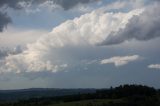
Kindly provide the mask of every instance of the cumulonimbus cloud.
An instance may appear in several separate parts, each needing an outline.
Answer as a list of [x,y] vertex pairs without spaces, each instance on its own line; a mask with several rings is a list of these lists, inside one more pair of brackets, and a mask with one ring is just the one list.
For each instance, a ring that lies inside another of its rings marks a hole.
[[[1,73],[6,72],[13,72],[17,73],[26,72],[36,72],[47,71],[56,72],[66,67],[63,66],[68,66],[67,62],[72,61],[78,61],[80,60],[75,60],[76,57],[74,55],[70,55],[71,52],[79,50],[80,48],[83,49],[91,46],[95,46],[98,43],[102,42],[107,37],[109,33],[113,31],[117,31],[119,28],[123,28],[128,22],[129,19],[135,15],[139,15],[143,10],[139,9],[136,9],[131,11],[127,13],[109,13],[104,11],[106,10],[99,9],[89,13],[88,13],[72,20],[69,20],[56,27],[49,33],[39,38],[35,43],[29,44],[28,43],[27,49],[22,52],[22,53],[15,55],[10,55],[6,57],[4,61],[1,62],[1,66],[0,67]],[[81,52],[85,52],[84,50]],[[68,51],[71,50],[73,51]]]
[[160,64],[152,64],[148,65],[148,68],[153,69],[160,69]]
[[[69,20],[56,27],[49,33],[41,37],[35,42],[31,44],[28,44],[26,51],[25,49],[21,54],[7,56],[4,60],[0,62],[0,69],[1,73],[6,72],[13,72],[17,73],[26,72],[36,72],[47,71],[56,72],[63,69],[67,67],[69,67],[70,62],[74,63],[76,61],[80,61],[75,57],[78,55],[72,55],[72,52],[77,51],[82,48],[81,52],[81,56],[83,54],[87,55],[87,52],[84,51],[84,49],[92,48],[92,47],[107,41],[113,42],[113,41],[110,37],[112,32],[117,32],[117,33],[121,30],[126,29],[127,25],[131,23],[135,16],[136,17],[143,17],[142,14],[146,14],[146,10],[142,9],[135,9],[128,12],[117,12],[119,13],[106,12],[105,9],[100,9],[93,11],[90,13],[85,14],[79,17],[72,20]],[[139,55],[132,55],[134,56],[118,57],[114,57],[110,59],[110,63],[114,63],[116,66],[120,66],[128,63],[129,62],[139,59]],[[147,11],[150,7],[151,11],[152,12],[147,12],[152,14],[150,14],[146,15],[147,17],[140,22],[140,23],[147,22],[151,23],[154,19],[156,23],[157,21],[157,16],[152,19],[148,18],[152,15],[153,8],[159,8],[155,5],[151,5],[153,6],[147,7]],[[145,28],[156,28],[157,24],[152,24],[147,27],[148,24],[143,23],[146,25]],[[148,32],[146,32],[146,34],[138,35],[143,37],[140,38],[145,38],[146,35],[147,37]],[[158,36],[154,36],[150,38],[157,37]],[[126,40],[125,36],[122,37]],[[115,36],[120,36],[120,39],[121,35],[117,35]],[[151,30],[147,29],[146,31]],[[145,30],[142,29],[143,30],[141,33]],[[115,37],[114,34],[113,37]],[[113,43],[108,43],[111,44]]]
[[118,56],[112,57],[108,59],[101,60],[100,63],[101,64],[113,64],[118,67],[118,66],[122,66],[128,64],[130,62],[132,62],[137,60],[141,57],[138,55],[132,55],[130,56]]

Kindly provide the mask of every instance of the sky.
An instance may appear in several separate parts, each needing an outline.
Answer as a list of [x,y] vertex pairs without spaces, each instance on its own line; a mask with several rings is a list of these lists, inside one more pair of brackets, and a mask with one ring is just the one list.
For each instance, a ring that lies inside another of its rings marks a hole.
[[151,86],[156,88],[160,88],[160,46],[160,12],[159,10],[160,0],[11,0],[1,0],[0,3],[0,89],[12,89],[35,88],[107,88],[117,86],[123,84],[139,84]]

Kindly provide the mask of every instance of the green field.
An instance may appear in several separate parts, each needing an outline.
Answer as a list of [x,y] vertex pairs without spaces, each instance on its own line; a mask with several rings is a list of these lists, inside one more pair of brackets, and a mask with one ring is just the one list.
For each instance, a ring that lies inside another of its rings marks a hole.
[[103,106],[111,104],[120,103],[124,103],[125,101],[121,99],[113,99],[115,100],[107,99],[96,99],[92,100],[84,100],[80,101],[70,102],[60,103],[48,105],[51,106]]

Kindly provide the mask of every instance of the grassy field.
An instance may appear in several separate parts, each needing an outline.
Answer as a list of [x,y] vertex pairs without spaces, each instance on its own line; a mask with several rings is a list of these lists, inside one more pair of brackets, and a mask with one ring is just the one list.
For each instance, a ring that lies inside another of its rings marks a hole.
[[120,99],[111,100],[109,99],[97,99],[93,100],[86,100],[80,101],[70,102],[60,103],[49,105],[50,106],[103,106],[109,104],[115,103],[119,103],[126,102],[124,100]]

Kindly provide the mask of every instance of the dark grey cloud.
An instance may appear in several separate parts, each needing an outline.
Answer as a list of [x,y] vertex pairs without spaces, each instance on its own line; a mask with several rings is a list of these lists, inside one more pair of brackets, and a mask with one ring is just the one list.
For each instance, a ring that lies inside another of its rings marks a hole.
[[[11,8],[17,10],[23,9],[24,7],[18,3],[21,3],[19,2],[31,3],[31,4],[36,6],[37,5],[41,4],[47,1],[50,1],[54,3],[52,4],[56,4],[63,8],[64,10],[68,10],[79,4],[86,4],[92,2],[97,1],[99,0],[0,0],[0,10],[3,8]],[[11,20],[7,15],[7,13],[3,13],[3,11],[0,11],[0,31],[1,33],[5,27],[6,26],[11,22]]]
[[120,31],[110,33],[108,37],[100,44],[102,45],[110,45],[123,43],[123,42],[135,39],[135,40],[144,41],[152,39],[158,37],[160,37],[160,9],[159,5],[160,3],[156,2],[158,3],[152,5],[152,6],[147,7],[144,12],[137,16],[133,16],[129,21],[125,28],[118,30]]
[[[5,7],[10,7],[10,8],[19,9],[21,8],[20,5],[18,5],[18,4],[20,1],[25,1],[25,0],[0,0],[0,7],[6,6]],[[27,1],[27,0],[26,1]]]
[[70,9],[71,8],[72,8],[78,4],[85,4],[90,2],[99,1],[97,0],[51,0],[53,1],[57,4],[58,4],[64,8],[66,10]]
[[23,2],[35,4],[39,4],[43,3],[47,1],[50,1],[54,3],[54,4],[58,4],[59,5],[66,10],[70,9],[78,4],[86,4],[91,2],[100,1],[98,0],[1,0],[0,3],[0,7],[5,6],[16,9],[21,9],[22,8],[20,4],[19,6],[19,2]]
[[8,55],[7,51],[1,50],[0,51],[0,59],[4,58],[4,57],[8,56]]
[[0,11],[0,32],[2,32],[5,26],[6,27],[11,21],[10,17],[8,17],[6,13],[1,13]]
[[21,9],[22,7],[21,8],[19,4],[18,6],[18,4],[20,0],[0,0],[0,11],[1,9],[0,14],[0,32],[2,32],[5,27],[10,23],[11,23],[11,18],[6,14],[8,13],[3,12],[3,9],[1,8],[5,7],[5,8],[9,7],[15,9]]

